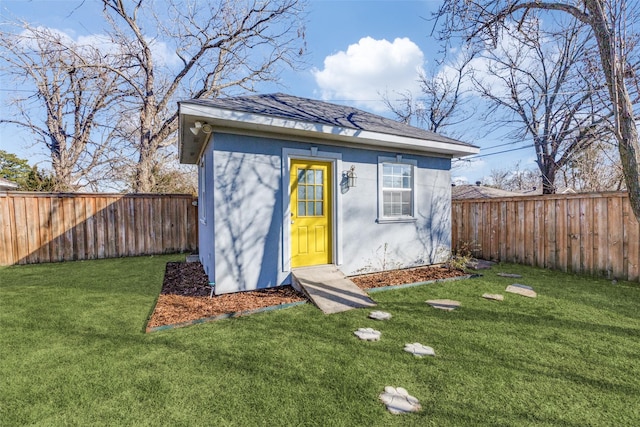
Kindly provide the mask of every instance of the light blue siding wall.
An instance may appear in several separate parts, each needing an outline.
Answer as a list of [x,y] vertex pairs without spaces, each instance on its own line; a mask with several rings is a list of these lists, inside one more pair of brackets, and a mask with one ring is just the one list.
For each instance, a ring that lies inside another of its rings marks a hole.
[[[198,208],[199,228],[198,226],[199,238],[199,258],[211,282],[213,282],[216,276],[215,271],[214,254],[215,248],[214,231],[215,217],[213,193],[214,184],[212,175],[213,167],[213,149],[214,145],[210,142],[206,147],[201,158],[198,166],[199,170],[199,187]],[[203,177],[205,182],[203,183]]]
[[[289,283],[290,273],[283,270],[283,258],[290,255],[283,253],[285,234],[283,227],[284,220],[282,170],[283,148],[310,150],[311,144],[224,134],[215,134],[204,155],[212,159],[212,168],[208,169],[207,196],[207,225],[200,224],[200,257],[211,279],[216,281],[216,294],[276,286]],[[378,223],[378,156],[396,156],[396,153],[313,144],[321,152],[340,153],[344,170],[354,165],[359,179],[356,188],[337,190],[341,208],[334,220],[334,228],[342,220],[341,247],[337,248],[341,255],[341,269],[347,274],[442,262],[450,245],[450,159],[403,154],[403,158],[416,160],[417,201],[415,209],[416,221],[403,223]],[[340,180],[341,170],[335,175]]]
[[378,222],[378,156],[393,157],[395,153],[349,151],[343,154],[343,166],[346,170],[354,163],[358,177],[358,185],[342,196],[343,236],[343,264],[341,268],[347,275],[365,272],[436,263],[444,261],[450,244],[450,159],[403,155],[403,158],[417,160],[416,175],[417,193],[415,211],[416,221],[410,222],[386,223]]

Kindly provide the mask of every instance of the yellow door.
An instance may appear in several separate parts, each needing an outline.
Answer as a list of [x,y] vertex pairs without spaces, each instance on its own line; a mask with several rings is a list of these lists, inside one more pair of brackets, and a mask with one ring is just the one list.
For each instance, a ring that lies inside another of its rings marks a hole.
[[291,224],[291,263],[292,267],[328,264],[332,263],[331,220],[331,163],[306,160],[291,160],[290,176]]

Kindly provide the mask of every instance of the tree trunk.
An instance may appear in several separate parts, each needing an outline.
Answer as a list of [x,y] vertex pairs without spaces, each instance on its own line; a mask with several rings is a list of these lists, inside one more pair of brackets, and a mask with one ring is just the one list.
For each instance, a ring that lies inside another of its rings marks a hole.
[[133,186],[133,191],[136,193],[148,193],[152,192],[155,185],[155,180],[152,172],[153,162],[155,154],[148,150],[140,150],[139,158],[135,168],[135,174]]
[[591,16],[591,23],[598,46],[603,69],[605,75],[610,96],[615,111],[615,133],[618,143],[618,149],[632,209],[636,218],[640,222],[640,149],[637,130],[633,115],[632,103],[624,81],[624,70],[626,59],[616,53],[616,42],[608,21],[603,2],[599,0],[585,0],[585,5]]

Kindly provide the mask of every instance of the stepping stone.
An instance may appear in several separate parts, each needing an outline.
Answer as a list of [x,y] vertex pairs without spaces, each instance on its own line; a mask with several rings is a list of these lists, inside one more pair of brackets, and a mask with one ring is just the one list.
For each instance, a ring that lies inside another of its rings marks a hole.
[[379,395],[380,400],[385,404],[389,412],[393,414],[400,414],[413,412],[417,412],[421,410],[421,406],[417,398],[409,395],[406,389],[399,387],[386,386],[383,393]]
[[510,273],[504,273],[500,272],[502,273],[497,273],[498,276],[508,278],[522,278],[522,275],[518,274]]
[[482,270],[491,269],[495,264],[496,263],[491,261],[479,259],[474,262],[467,264],[467,268],[473,269],[476,270]]
[[418,357],[429,356],[435,356],[435,352],[433,348],[428,346],[423,345],[419,343],[413,343],[409,344],[405,344],[404,351],[411,353]]
[[532,287],[520,284],[512,284],[507,287],[505,291],[508,292],[532,298],[536,298],[538,294],[534,291]]
[[392,316],[390,313],[381,311],[374,311],[370,313],[368,317],[375,320],[387,320],[391,318]]
[[492,294],[486,293],[482,295],[483,298],[491,300],[502,301],[504,300],[504,296],[500,294]]
[[425,302],[435,308],[444,310],[448,311],[452,311],[459,307],[462,304],[458,301],[446,299],[439,299],[435,300],[429,300]]
[[372,341],[377,341],[379,340],[381,336],[381,332],[373,329],[371,328],[361,328],[354,332],[354,334],[360,338],[361,340]]

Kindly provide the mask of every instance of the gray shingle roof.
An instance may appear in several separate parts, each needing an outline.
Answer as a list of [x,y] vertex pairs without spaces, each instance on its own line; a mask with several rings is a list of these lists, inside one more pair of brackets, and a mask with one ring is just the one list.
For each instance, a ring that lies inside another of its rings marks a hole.
[[312,123],[373,132],[412,138],[422,139],[470,147],[474,147],[473,145],[440,135],[433,132],[408,125],[377,115],[351,107],[279,93],[271,94],[253,95],[211,99],[197,99],[182,102],[229,110]]
[[14,190],[18,188],[18,184],[12,181],[6,179],[2,177],[0,177],[0,190]]
[[452,187],[452,200],[487,198],[508,197],[523,196],[523,194],[490,187],[474,185],[457,185]]

